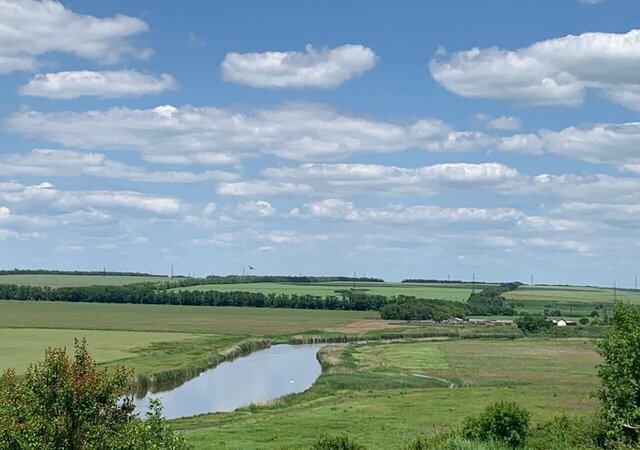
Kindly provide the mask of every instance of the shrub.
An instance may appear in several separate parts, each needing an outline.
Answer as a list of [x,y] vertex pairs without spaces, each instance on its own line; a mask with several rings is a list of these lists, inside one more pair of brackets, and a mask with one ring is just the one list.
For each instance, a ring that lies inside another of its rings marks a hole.
[[585,325],[589,324],[589,319],[587,317],[583,317],[579,319],[579,322],[581,325]]
[[482,442],[474,441],[458,436],[447,434],[436,434],[428,436],[417,436],[405,446],[405,450],[507,450],[509,447],[503,443],[494,441],[488,442]]
[[516,319],[516,323],[519,329],[526,333],[538,333],[547,329],[550,328],[551,324],[544,315],[541,314],[523,313],[520,317]]
[[338,436],[324,436],[319,438],[314,444],[311,448],[311,450],[366,450],[366,447],[349,438],[347,435],[342,435]]
[[487,441],[502,441],[514,448],[522,446],[528,434],[530,418],[530,413],[513,402],[497,402],[487,407],[478,417],[466,417],[463,428],[463,435],[467,438],[472,440]]
[[569,450],[578,448],[581,449],[594,449],[598,448],[596,443],[600,440],[600,435],[603,429],[603,422],[597,417],[570,417],[564,414],[555,417],[550,421],[539,424],[530,430],[527,440],[527,448],[540,449]]

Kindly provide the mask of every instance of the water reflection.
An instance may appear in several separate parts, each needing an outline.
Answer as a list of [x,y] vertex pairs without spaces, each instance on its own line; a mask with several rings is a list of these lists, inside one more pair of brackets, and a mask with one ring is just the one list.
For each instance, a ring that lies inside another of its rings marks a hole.
[[169,419],[211,412],[226,412],[235,410],[239,407],[271,400],[288,394],[301,392],[311,387],[322,371],[315,355],[323,344],[285,345],[274,346],[228,362],[224,362],[176,388],[165,392],[150,393],[143,397],[135,399],[136,411],[143,416],[146,411],[150,398],[159,398],[163,405],[164,416]]

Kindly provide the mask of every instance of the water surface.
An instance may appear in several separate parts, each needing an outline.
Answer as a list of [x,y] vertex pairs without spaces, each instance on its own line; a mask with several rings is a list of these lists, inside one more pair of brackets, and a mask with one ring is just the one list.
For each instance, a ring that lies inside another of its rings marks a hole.
[[226,412],[255,403],[265,402],[288,394],[301,392],[311,387],[322,371],[316,356],[322,344],[289,345],[284,344],[255,352],[247,356],[223,363],[202,373],[198,376],[171,390],[165,392],[149,393],[142,398],[135,398],[136,412],[144,416],[151,397],[161,399],[163,406],[163,415],[168,419],[212,412]]

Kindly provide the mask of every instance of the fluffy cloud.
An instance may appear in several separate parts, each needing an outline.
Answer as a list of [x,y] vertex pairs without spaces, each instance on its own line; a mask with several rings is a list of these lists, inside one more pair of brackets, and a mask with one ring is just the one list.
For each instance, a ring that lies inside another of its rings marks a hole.
[[412,168],[406,168],[373,164],[316,164],[309,163],[294,167],[268,167],[262,172],[269,180],[269,184],[298,181],[296,182],[314,183],[314,193],[323,192],[334,192],[342,188],[350,193],[359,188],[362,192],[382,191],[386,194],[398,194],[413,193],[428,194],[451,189],[459,189],[498,185],[506,181],[517,179],[519,175],[516,169],[497,163],[450,163]]
[[306,184],[298,183],[277,182],[273,183],[266,180],[248,180],[250,181],[228,182],[218,183],[217,193],[221,195],[242,196],[267,195],[271,196],[278,195],[287,195],[291,196],[308,194],[313,192],[312,187]]
[[434,79],[451,91],[466,97],[493,98],[533,105],[576,105],[583,101],[585,89],[590,88],[596,89],[611,100],[636,109],[640,108],[640,79],[637,74],[637,68],[640,61],[640,30],[632,30],[625,34],[607,33],[587,33],[542,41],[514,51],[491,48],[482,49],[478,48],[453,53],[443,60],[434,59],[430,61],[429,66]]
[[475,115],[475,119],[482,124],[484,124],[487,128],[501,130],[514,131],[519,129],[521,125],[521,119],[517,117],[509,116],[505,116],[493,117],[486,114],[479,113]]
[[145,110],[118,108],[101,111],[44,113],[33,111],[16,113],[6,121],[6,128],[26,135],[43,138],[81,149],[130,149],[142,152],[145,158],[158,162],[229,162],[260,153],[265,153],[288,159],[306,161],[340,158],[356,153],[401,151],[410,148],[419,148],[431,151],[456,151],[486,148],[496,140],[480,132],[456,131],[441,121],[433,119],[423,119],[407,125],[380,121],[344,114],[323,105],[296,103],[244,112],[221,108],[184,106],[180,108],[167,105]]
[[123,208],[142,211],[162,215],[173,215],[178,213],[181,208],[180,200],[170,197],[159,196],[131,191],[65,191],[57,189],[50,183],[44,182],[36,185],[23,185],[17,184],[6,190],[0,190],[0,200],[8,203],[25,204],[32,208],[39,207],[50,207],[60,210],[76,210],[83,207],[88,208]]
[[291,215],[303,217],[341,219],[342,220],[364,222],[442,222],[493,221],[513,221],[524,216],[522,212],[509,208],[449,208],[427,205],[406,206],[398,205],[391,205],[385,208],[373,208],[357,209],[353,203],[339,199],[326,199],[316,202],[305,203],[306,215],[298,211]]
[[39,57],[50,52],[63,52],[72,54],[78,57],[112,64],[125,55],[141,58],[148,58],[152,50],[137,48],[127,38],[149,30],[147,24],[139,19],[119,14],[113,17],[102,18],[74,13],[59,2],[50,0],[0,0],[0,73],[36,70],[41,64]]
[[72,71],[42,74],[36,75],[25,85],[20,88],[21,95],[36,96],[57,99],[71,99],[83,96],[97,96],[103,98],[113,98],[127,96],[138,96],[148,94],[158,94],[164,91],[176,88],[176,83],[173,77],[167,74],[163,74],[158,78],[138,72],[129,70],[113,71],[83,71]]
[[259,200],[255,201],[251,201],[239,204],[237,207],[237,211],[240,215],[245,216],[255,216],[264,218],[273,216],[275,214],[276,210],[270,202],[263,200]]
[[332,88],[371,69],[376,63],[376,54],[370,49],[361,45],[345,45],[331,49],[326,48],[318,50],[310,45],[306,45],[304,53],[289,51],[290,52],[238,53],[228,53],[221,64],[223,77],[225,80],[256,87],[295,88],[313,87]]
[[614,164],[620,166],[640,164],[640,155],[638,151],[640,144],[640,122],[613,124],[606,123],[583,127],[569,127],[557,132],[543,129],[539,134],[549,152],[563,156],[587,161],[594,163]]
[[79,176],[83,175],[110,178],[124,179],[141,182],[172,183],[192,183],[210,180],[223,181],[234,181],[238,176],[230,172],[210,170],[200,173],[196,173],[177,171],[150,171],[144,168],[132,166],[121,162],[108,159],[103,153],[90,153],[67,150],[35,149],[28,153],[12,154],[0,157],[0,172],[7,175]]

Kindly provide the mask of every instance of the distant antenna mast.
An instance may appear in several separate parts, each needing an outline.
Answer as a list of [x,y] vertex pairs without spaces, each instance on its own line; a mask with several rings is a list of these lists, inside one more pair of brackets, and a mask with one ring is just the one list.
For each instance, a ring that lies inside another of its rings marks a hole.
[[354,290],[356,287],[356,277],[357,279],[356,271],[354,271],[353,286]]
[[617,299],[617,284],[614,280],[614,287],[613,291],[614,297],[614,301],[618,300]]
[[174,276],[174,268],[173,264],[171,264],[170,273],[170,278],[173,278]]
[[242,271],[242,275],[244,278],[245,274],[245,268],[243,265]]
[[449,272],[447,278],[449,282],[451,279],[450,273]]
[[638,282],[638,278],[636,275],[634,285],[634,289],[637,290],[638,288],[637,284]]
[[530,281],[530,285],[533,286],[534,284],[533,274],[531,274]]
[[475,271],[472,276],[472,294],[475,293]]

